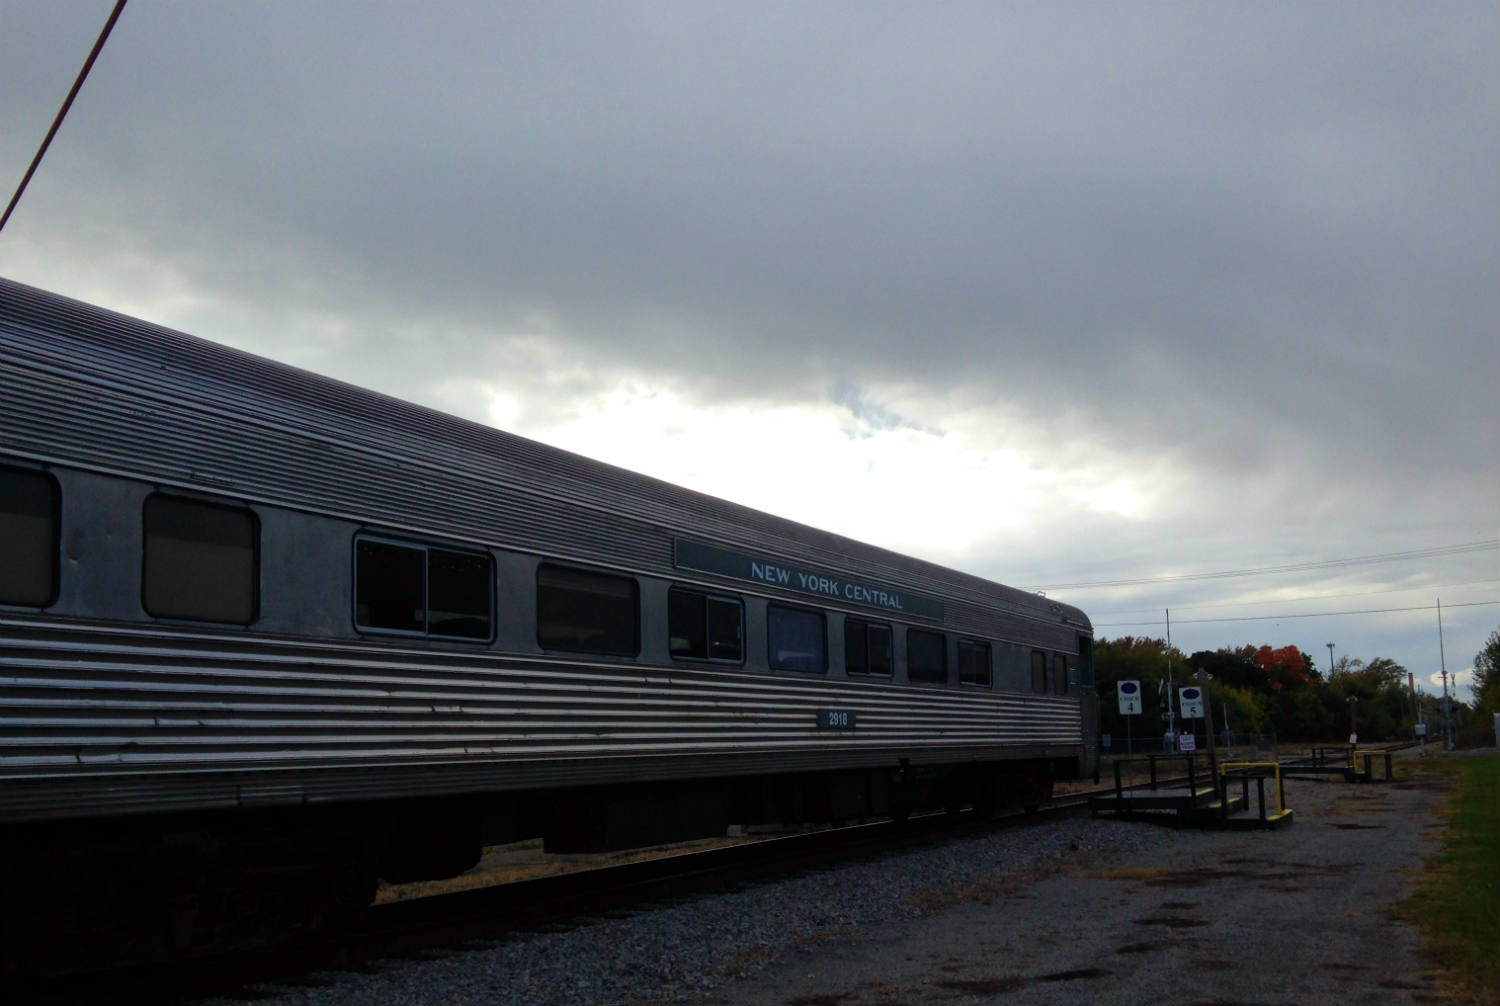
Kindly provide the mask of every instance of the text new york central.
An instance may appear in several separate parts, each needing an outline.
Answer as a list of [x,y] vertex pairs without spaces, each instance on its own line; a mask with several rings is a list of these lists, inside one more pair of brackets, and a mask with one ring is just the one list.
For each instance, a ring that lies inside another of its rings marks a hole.
[[845,599],[860,603],[898,610],[903,610],[900,596],[859,584],[781,567],[773,564],[752,560],[750,564],[751,578],[770,584],[784,586],[794,586],[806,592]]

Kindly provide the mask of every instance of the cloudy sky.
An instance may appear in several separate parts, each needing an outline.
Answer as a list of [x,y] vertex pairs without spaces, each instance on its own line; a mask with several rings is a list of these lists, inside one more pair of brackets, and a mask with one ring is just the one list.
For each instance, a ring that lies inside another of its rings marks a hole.
[[[0,242],[0,274],[436,407],[746,504],[1064,599],[1088,610],[1103,636],[1166,634],[1183,650],[1290,643],[1317,657],[1395,658],[1424,679],[1439,669],[1438,597],[1448,669],[1463,670],[1500,620],[1500,15],[1496,3],[545,3],[197,3],[132,0]],[[114,4],[107,0],[0,2],[0,188],[13,191]]]

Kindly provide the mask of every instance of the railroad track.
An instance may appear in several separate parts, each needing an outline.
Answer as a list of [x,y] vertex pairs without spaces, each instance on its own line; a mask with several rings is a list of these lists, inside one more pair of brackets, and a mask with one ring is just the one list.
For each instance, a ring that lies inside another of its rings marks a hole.
[[[390,902],[372,907],[364,927],[343,938],[352,943],[381,940],[387,935],[434,930],[461,919],[486,919],[494,927],[488,936],[520,931],[780,877],[804,870],[826,868],[995,829],[1030,825],[1087,810],[1089,797],[1115,792],[1112,786],[1059,795],[1033,813],[1016,811],[987,820],[977,819],[972,812],[922,814],[900,824],[888,820],[759,839],[736,845],[681,853],[637,862],[600,867],[471,889]],[[1158,786],[1185,785],[1187,776],[1159,778]]]
[[[1115,792],[1111,786],[1061,794],[1034,813],[1016,812],[985,821],[971,813],[922,815],[900,824],[886,821],[760,839],[740,844],[388,902],[372,906],[363,922],[314,943],[265,953],[165,964],[27,983],[15,1001],[62,1003],[190,1002],[207,997],[232,998],[252,986],[295,985],[320,970],[357,968],[373,960],[427,956],[436,948],[496,940],[512,934],[586,922],[602,916],[639,911],[684,898],[700,897],[814,870],[826,869],[1007,828],[1023,827],[1086,811],[1089,796]],[[1188,777],[1159,777],[1158,786],[1183,785]]]
[[309,945],[264,952],[27,981],[13,1000],[38,1003],[185,1003],[208,997],[233,998],[245,988],[270,984],[295,985],[320,970],[357,968],[372,960],[424,956],[438,948],[500,939],[511,934],[582,923],[601,916],[638,911],[666,903],[970,837],[996,829],[1024,826],[1086,811],[1088,793],[1065,794],[1031,814],[1016,813],[981,822],[972,813],[919,815],[902,824],[886,821],[760,839],[746,843],[372,905],[364,921]]

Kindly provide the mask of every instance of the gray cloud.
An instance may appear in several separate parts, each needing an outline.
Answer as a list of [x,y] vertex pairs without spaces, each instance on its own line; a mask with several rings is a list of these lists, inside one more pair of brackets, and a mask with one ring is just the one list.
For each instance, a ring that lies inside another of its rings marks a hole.
[[[991,575],[1018,579],[996,555],[1024,558],[1019,568],[1147,566],[1174,555],[1208,568],[1297,552],[1347,554],[1491,537],[1500,523],[1494,488],[1500,445],[1500,192],[1493,183],[1500,160],[1500,14],[1492,4],[992,5],[188,5],[132,3],[0,247],[0,272],[91,299],[108,290],[176,306],[167,322],[483,418],[482,377],[521,393],[538,383],[526,366],[560,367],[546,410],[595,383],[646,374],[696,401],[834,401],[873,425],[934,423],[880,397],[895,387],[994,411],[1068,467],[1112,457],[1121,467],[1190,471],[1192,499],[1170,529],[1081,514],[1027,543],[997,543]],[[0,177],[18,178],[110,6],[15,1],[0,11]]]

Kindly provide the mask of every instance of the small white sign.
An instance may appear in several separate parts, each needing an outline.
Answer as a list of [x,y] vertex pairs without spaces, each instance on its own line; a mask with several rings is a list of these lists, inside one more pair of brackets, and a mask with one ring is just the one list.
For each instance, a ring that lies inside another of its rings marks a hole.
[[1192,752],[1196,751],[1196,738],[1194,734],[1188,733],[1178,734],[1178,747],[1180,752]]
[[1422,737],[1427,734],[1427,725],[1424,723],[1418,723],[1415,728],[1417,736]]
[[1142,709],[1140,684],[1138,680],[1122,680],[1117,683],[1117,692],[1119,704],[1119,710],[1122,715],[1137,715],[1141,713]]
[[1179,712],[1185,718],[1202,718],[1204,714],[1204,705],[1202,691],[1196,687],[1185,687],[1179,689]]

